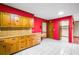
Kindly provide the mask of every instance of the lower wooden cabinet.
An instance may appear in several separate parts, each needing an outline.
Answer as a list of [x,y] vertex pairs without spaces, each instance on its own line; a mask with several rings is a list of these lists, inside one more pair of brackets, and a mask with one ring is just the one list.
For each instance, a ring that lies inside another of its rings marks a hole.
[[18,51],[18,45],[14,43],[15,44],[11,44],[5,43],[1,45],[0,46],[0,54],[2,55],[6,55],[14,53]]
[[0,54],[2,55],[6,55],[6,49],[4,45],[0,45]]
[[32,40],[31,36],[25,36],[26,40],[26,44],[27,48],[33,46],[32,42],[33,38]]
[[14,53],[18,51],[18,47],[17,43],[13,44],[10,44],[6,45],[6,54],[10,54]]
[[26,48],[26,40],[24,36],[20,37],[18,38],[20,38],[18,43],[19,47],[18,45],[19,50],[21,50],[25,48]]
[[28,35],[25,36],[13,37],[10,38],[0,39],[0,55],[7,55],[12,54],[16,52],[20,51],[26,48],[28,48],[40,43],[40,41],[38,41],[42,39],[38,39],[34,37],[36,36],[34,35],[35,36],[31,35],[26,36]]

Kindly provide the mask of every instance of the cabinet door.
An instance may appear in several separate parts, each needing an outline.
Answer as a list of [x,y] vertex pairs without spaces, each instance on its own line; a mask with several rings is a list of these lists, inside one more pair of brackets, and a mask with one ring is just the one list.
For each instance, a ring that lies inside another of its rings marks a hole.
[[29,38],[29,42],[30,46],[33,46],[33,39],[31,35]]
[[2,19],[2,12],[0,12],[0,25],[1,27]]
[[21,27],[21,24],[22,22],[20,18],[21,16],[15,14],[11,14],[11,26],[14,27]]
[[34,27],[34,19],[32,18],[30,18],[28,19],[29,23],[29,27],[32,28]]
[[18,16],[15,20],[15,25],[16,27],[20,27],[20,21]]
[[6,55],[6,49],[4,45],[0,45],[0,55]]
[[27,47],[29,47],[34,46],[32,44],[32,40],[31,36],[26,36]]
[[29,23],[28,25],[29,21],[28,23],[28,18],[24,17],[22,17],[22,27],[29,27]]
[[19,50],[21,50],[25,48],[26,48],[26,41],[24,36],[20,37],[18,38],[20,38],[18,44],[19,42]]
[[15,27],[15,17],[14,19],[15,15],[14,14],[10,14],[11,18],[11,27]]
[[23,27],[23,21],[22,16],[19,16],[19,27]]
[[5,12],[2,13],[2,17],[1,22],[2,20],[1,25],[3,27],[10,27],[10,23],[11,25],[10,20],[10,14]]

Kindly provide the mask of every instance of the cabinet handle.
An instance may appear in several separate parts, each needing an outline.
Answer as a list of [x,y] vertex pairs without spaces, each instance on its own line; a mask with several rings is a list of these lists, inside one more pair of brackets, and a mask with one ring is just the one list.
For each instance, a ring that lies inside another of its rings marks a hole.
[[15,21],[18,22],[18,20]]
[[1,42],[3,42],[3,40],[0,41]]
[[5,47],[7,46],[3,46],[3,48]]
[[24,46],[20,47],[23,48],[23,47]]
[[14,38],[11,40],[16,40]]
[[13,44],[10,45],[13,46]]

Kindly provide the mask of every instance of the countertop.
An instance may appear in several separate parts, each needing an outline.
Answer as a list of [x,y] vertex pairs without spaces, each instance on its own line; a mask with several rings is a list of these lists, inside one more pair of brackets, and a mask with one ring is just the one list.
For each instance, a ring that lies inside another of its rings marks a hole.
[[2,36],[0,36],[0,39],[9,38],[13,37],[24,36],[35,35],[41,36],[41,33],[31,33],[33,34],[25,35],[12,35],[6,36],[8,35]]

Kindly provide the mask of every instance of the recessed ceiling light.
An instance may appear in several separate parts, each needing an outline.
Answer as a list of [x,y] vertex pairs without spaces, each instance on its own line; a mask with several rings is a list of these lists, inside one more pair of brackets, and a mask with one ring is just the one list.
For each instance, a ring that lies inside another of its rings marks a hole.
[[59,15],[63,15],[64,13],[65,12],[61,11],[57,14]]

